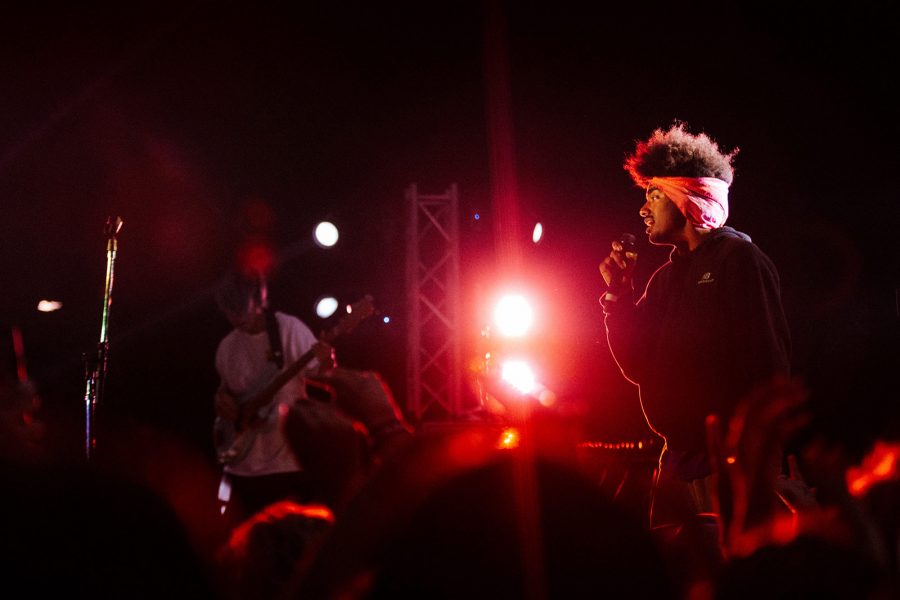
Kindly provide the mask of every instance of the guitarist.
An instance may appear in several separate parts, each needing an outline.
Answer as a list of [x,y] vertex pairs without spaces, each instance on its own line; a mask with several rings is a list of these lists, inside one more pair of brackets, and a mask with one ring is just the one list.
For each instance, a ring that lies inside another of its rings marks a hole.
[[[305,503],[313,493],[301,466],[292,453],[279,427],[280,405],[289,405],[307,398],[305,375],[317,374],[334,366],[334,348],[323,342],[319,342],[308,326],[296,317],[268,309],[266,278],[261,273],[235,274],[230,276],[216,292],[216,303],[233,328],[219,343],[214,360],[221,382],[215,394],[215,411],[219,421],[226,422],[240,432],[252,427],[253,439],[244,455],[224,465],[223,483],[231,487],[226,501],[232,522],[238,522],[275,501],[287,499]],[[312,348],[316,355],[299,375],[286,382],[264,406],[249,407],[246,399],[272,379],[284,365],[291,364]]]

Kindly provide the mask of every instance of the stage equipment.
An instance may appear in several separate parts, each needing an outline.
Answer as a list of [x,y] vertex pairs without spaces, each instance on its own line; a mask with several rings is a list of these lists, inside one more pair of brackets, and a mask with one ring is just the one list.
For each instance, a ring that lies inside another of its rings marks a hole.
[[407,362],[407,413],[416,421],[453,419],[465,416],[466,411],[462,401],[461,355],[459,227],[457,185],[453,184],[441,195],[420,194],[415,183],[408,185],[405,195],[409,211],[407,225],[407,305],[408,327]]
[[96,449],[97,443],[95,426],[99,407],[103,407],[103,401],[108,369],[109,345],[109,319],[114,278],[114,270],[117,251],[117,238],[123,224],[122,218],[118,216],[114,219],[108,216],[105,227],[105,233],[107,240],[106,258],[107,262],[101,321],[100,337],[96,352],[93,356],[84,355],[84,388],[85,426],[85,458],[91,460]]

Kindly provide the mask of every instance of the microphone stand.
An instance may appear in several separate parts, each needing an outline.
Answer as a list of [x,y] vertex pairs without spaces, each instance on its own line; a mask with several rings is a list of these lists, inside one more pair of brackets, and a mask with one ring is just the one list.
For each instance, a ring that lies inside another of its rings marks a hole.
[[97,446],[95,427],[98,407],[102,406],[107,375],[109,346],[108,337],[109,314],[112,301],[112,293],[114,278],[114,269],[117,250],[117,236],[121,229],[123,224],[121,217],[108,217],[105,227],[105,234],[107,238],[107,262],[103,305],[102,310],[100,338],[96,354],[91,361],[85,356],[85,394],[84,398],[85,408],[85,457],[90,461]]

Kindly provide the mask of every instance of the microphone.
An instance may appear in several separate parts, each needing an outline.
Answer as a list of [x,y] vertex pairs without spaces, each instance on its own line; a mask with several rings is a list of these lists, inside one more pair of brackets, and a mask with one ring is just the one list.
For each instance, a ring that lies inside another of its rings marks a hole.
[[622,233],[619,238],[618,242],[621,244],[623,252],[635,252],[636,246],[636,238],[633,234],[629,233]]

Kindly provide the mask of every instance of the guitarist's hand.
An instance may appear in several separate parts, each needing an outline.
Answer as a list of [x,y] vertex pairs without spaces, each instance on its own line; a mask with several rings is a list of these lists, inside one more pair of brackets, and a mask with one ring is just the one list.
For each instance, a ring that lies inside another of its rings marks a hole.
[[224,386],[220,386],[217,390],[215,396],[215,409],[217,416],[230,421],[236,422],[239,416],[239,406],[235,398],[227,390]]
[[337,365],[334,347],[326,342],[320,340],[313,346],[313,350],[318,361],[319,365],[318,373],[322,374],[334,369]]

